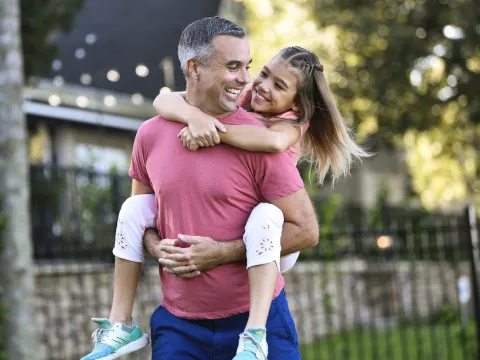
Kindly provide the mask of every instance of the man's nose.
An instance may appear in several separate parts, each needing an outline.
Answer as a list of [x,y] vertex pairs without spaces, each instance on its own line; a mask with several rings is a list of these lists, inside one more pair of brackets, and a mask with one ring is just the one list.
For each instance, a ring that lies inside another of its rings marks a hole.
[[243,85],[248,83],[250,79],[250,76],[247,68],[242,68],[240,72],[239,70],[239,76],[238,74],[237,80],[240,84],[244,84]]

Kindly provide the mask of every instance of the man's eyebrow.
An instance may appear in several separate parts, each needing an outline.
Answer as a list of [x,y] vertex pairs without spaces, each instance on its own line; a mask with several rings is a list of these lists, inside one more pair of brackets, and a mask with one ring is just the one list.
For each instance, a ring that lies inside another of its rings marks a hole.
[[[241,65],[242,63],[242,61],[236,60],[232,60],[228,62],[227,61],[226,66],[235,65]],[[250,64],[251,64],[253,60],[254,59],[249,59],[251,60],[247,63]]]

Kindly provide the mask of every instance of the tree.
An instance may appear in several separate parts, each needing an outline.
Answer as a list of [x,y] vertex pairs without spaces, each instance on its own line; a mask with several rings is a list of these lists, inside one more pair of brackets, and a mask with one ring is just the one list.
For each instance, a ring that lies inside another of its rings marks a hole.
[[365,137],[374,134],[376,139],[384,139],[386,143],[405,146],[407,153],[407,161],[413,180],[413,185],[426,207],[441,207],[473,200],[480,204],[480,158],[477,150],[480,139],[480,95],[477,88],[480,78],[480,13],[474,0],[391,0],[387,1],[315,0],[314,14],[321,25],[337,27],[338,56],[332,66],[337,72],[333,86],[336,92],[342,99],[342,107],[359,125],[360,134]]
[[20,5],[18,0],[2,0],[0,4],[0,30],[2,35],[0,39],[0,190],[0,212],[4,220],[1,239],[2,246],[0,263],[3,292],[7,307],[7,312],[4,335],[9,359],[27,360],[36,358],[36,327],[31,324],[34,317],[34,276],[33,272],[29,215],[28,208],[29,193],[27,149],[25,124],[22,109],[23,65],[20,34]]
[[70,31],[73,25],[74,17],[83,6],[85,0],[20,0],[21,6],[22,39],[24,58],[24,68],[25,78],[27,79],[32,75],[42,75],[49,71],[52,62],[57,56],[57,47],[55,41],[59,34]]
[[426,207],[437,207],[475,198],[480,204],[480,158],[477,150],[480,139],[480,95],[477,89],[480,78],[480,28],[479,13],[474,0],[371,0],[267,0],[263,1],[243,0],[247,10],[247,23],[254,55],[272,54],[272,47],[278,49],[293,42],[314,50],[325,64],[326,75],[345,115],[355,123],[360,140],[368,138],[378,146],[405,146],[414,187]]

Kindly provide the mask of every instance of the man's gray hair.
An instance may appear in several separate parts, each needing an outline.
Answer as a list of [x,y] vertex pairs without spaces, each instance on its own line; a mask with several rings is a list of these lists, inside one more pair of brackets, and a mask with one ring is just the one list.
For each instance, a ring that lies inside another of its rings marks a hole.
[[194,59],[204,65],[208,66],[210,62],[211,58],[215,51],[212,43],[214,36],[224,35],[233,36],[238,38],[242,38],[246,36],[245,32],[241,27],[230,21],[220,17],[216,16],[203,18],[192,23],[185,28],[181,35],[178,47],[178,55],[180,62],[181,68],[185,76],[188,77],[188,72],[186,66],[187,60]]

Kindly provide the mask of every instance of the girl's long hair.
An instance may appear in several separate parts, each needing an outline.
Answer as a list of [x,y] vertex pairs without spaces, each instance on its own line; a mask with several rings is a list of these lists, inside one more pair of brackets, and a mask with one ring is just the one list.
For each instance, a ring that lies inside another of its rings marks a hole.
[[336,105],[323,72],[323,66],[316,55],[309,50],[296,46],[291,46],[280,51],[279,56],[299,73],[299,86],[295,101],[300,110],[300,118],[298,124],[302,125],[310,121],[309,127],[302,141],[302,160],[308,160],[313,166],[318,181],[321,185],[330,170],[333,184],[339,177],[348,175],[354,158],[359,159],[372,156],[355,142],[354,135]]

